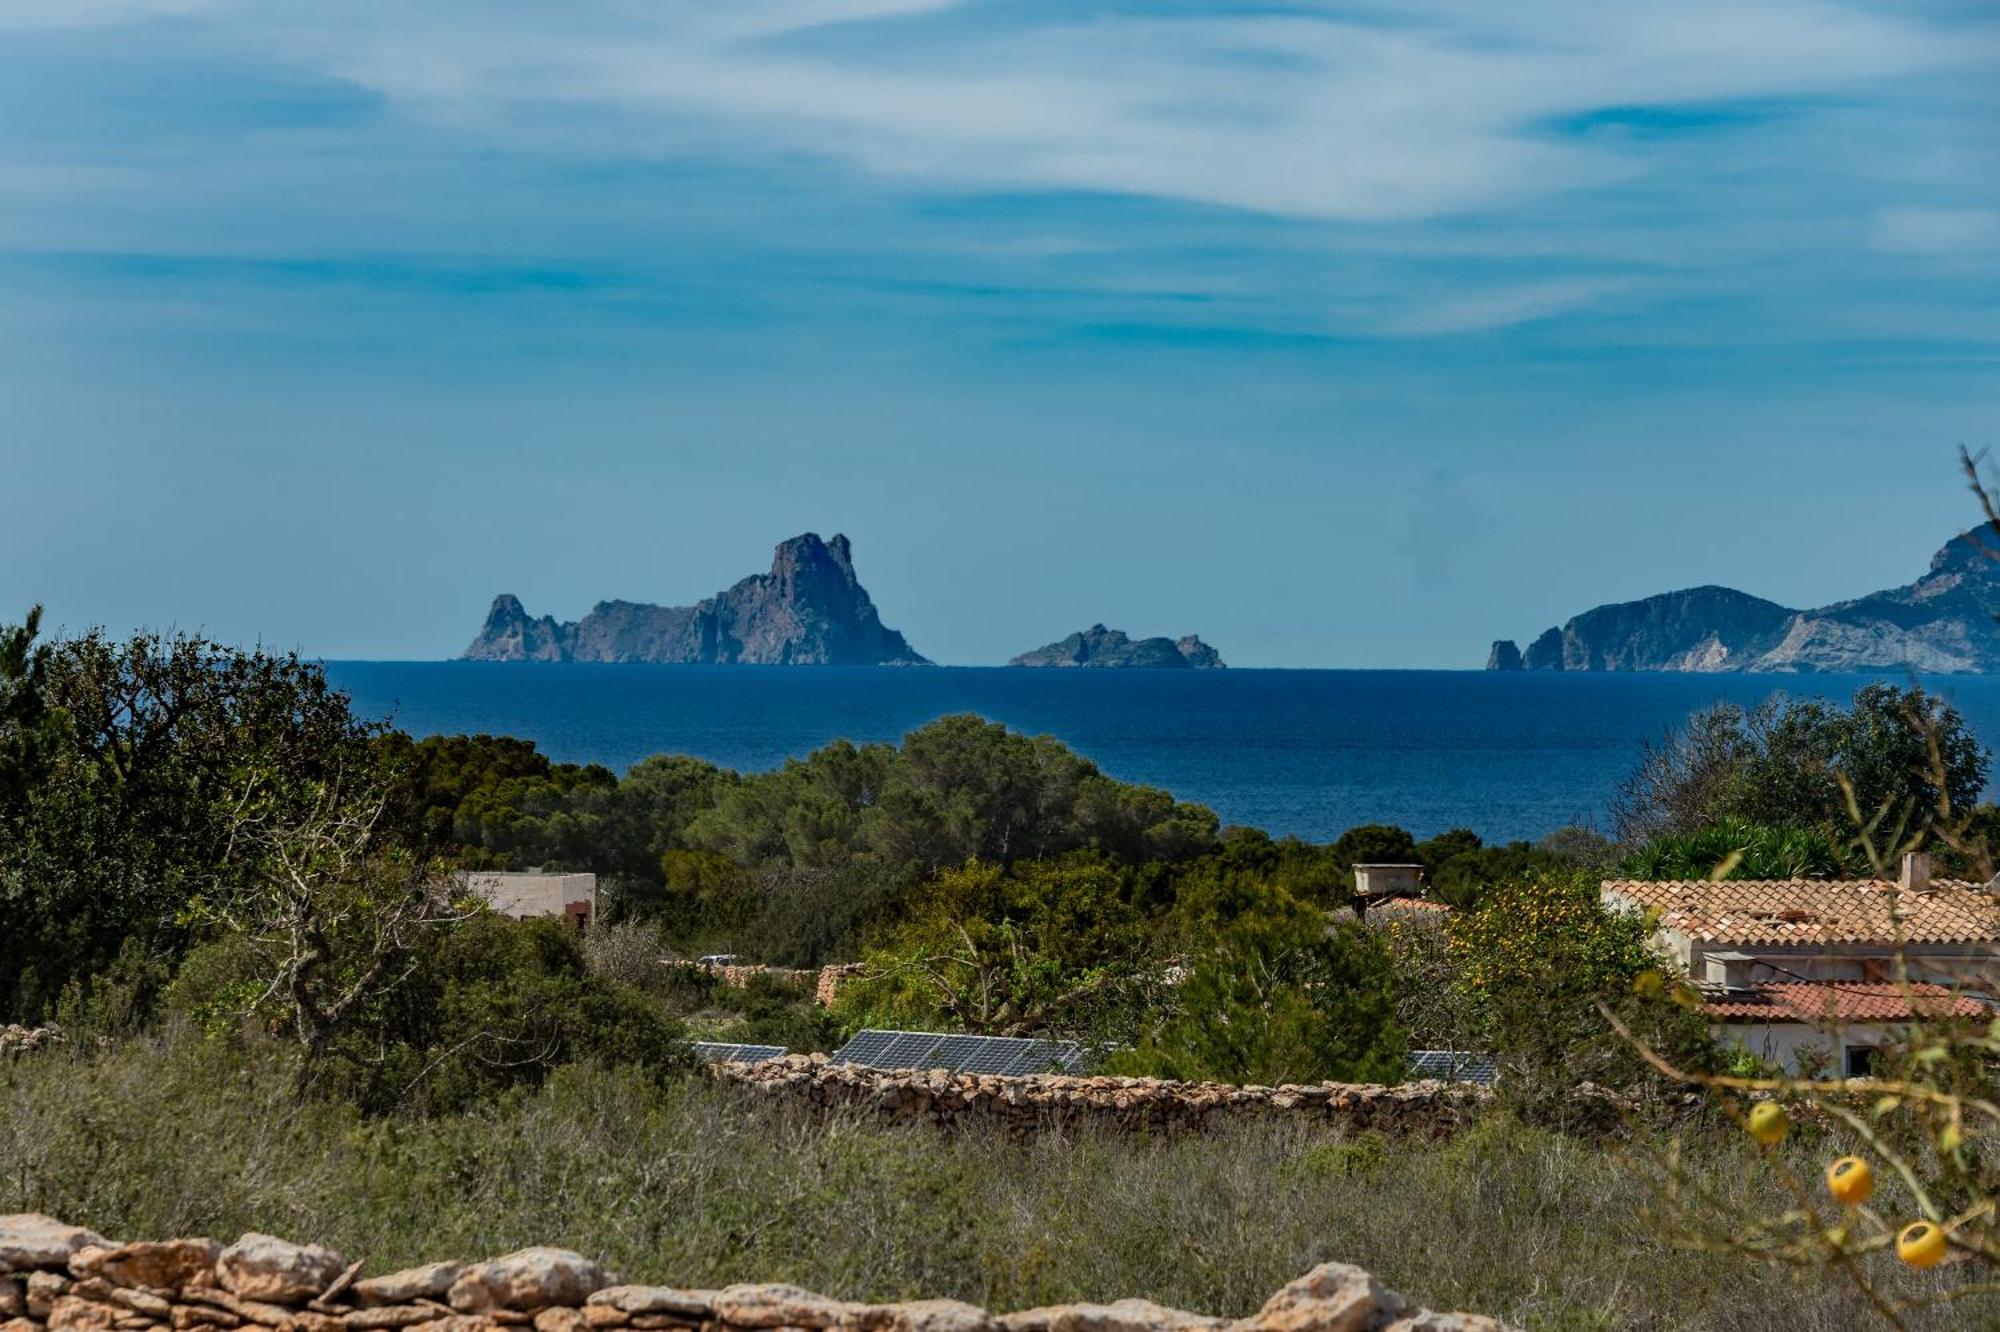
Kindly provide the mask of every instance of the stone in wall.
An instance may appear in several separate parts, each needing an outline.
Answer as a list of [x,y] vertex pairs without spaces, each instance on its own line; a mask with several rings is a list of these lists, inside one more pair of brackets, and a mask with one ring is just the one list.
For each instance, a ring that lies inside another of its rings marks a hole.
[[1331,1262],[1287,1285],[1248,1318],[1230,1319],[1169,1309],[1142,1299],[1055,1306],[1000,1315],[950,1299],[881,1304],[838,1300],[789,1285],[742,1284],[716,1291],[619,1283],[590,1259],[567,1250],[535,1247],[480,1262],[447,1262],[356,1280],[361,1267],[328,1249],[252,1233],[226,1248],[205,1237],[119,1244],[39,1214],[0,1215],[0,1332],[389,1332],[499,1332],[529,1328],[536,1332],[769,1332],[774,1329],[813,1329],[819,1332],[1507,1332],[1493,1318],[1416,1309],[1358,1268]]

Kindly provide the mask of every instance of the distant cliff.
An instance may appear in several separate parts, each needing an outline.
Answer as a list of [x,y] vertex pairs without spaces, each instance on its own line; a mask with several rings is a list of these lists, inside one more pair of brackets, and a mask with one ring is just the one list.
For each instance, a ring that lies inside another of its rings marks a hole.
[[808,532],[777,546],[769,573],[747,577],[725,591],[685,608],[620,601],[600,602],[577,623],[529,617],[516,596],[503,594],[495,599],[482,629],[462,656],[466,660],[514,662],[547,661],[825,665],[928,664],[898,632],[884,627],[872,602],[855,575],[848,538],[837,534],[827,542]]
[[1987,554],[2000,543],[1990,532],[1958,536],[1936,554],[1927,573],[1911,584],[1813,610],[1795,610],[1732,589],[1710,586],[1662,594],[1638,601],[1597,607],[1539,635],[1523,653],[1511,639],[1493,643],[1487,669],[1594,671],[1621,670],[1803,672],[1822,671],[1918,671],[1930,673],[1981,673],[2000,670],[2000,564]]
[[1050,667],[1220,669],[1225,666],[1218,652],[1194,634],[1176,640],[1160,637],[1133,640],[1122,632],[1100,624],[1014,658],[1007,664],[1018,667]]

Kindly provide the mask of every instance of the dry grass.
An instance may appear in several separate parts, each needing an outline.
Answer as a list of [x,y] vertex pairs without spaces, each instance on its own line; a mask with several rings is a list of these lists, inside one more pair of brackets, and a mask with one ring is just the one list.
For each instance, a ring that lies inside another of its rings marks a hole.
[[[119,1236],[265,1231],[328,1242],[380,1269],[431,1258],[488,1254],[531,1242],[559,1243],[599,1257],[629,1277],[707,1286],[738,1280],[787,1280],[843,1297],[953,1296],[999,1308],[1134,1295],[1211,1313],[1247,1313],[1282,1282],[1327,1258],[1356,1262],[1433,1307],[1482,1310],[1535,1329],[1836,1329],[1874,1326],[1856,1300],[1822,1277],[1800,1286],[1731,1255],[1688,1254],[1663,1244],[1641,1218],[1649,1190],[1612,1147],[1494,1120],[1446,1145],[1353,1138],[1302,1123],[1249,1126],[1215,1136],[1148,1139],[1046,1137],[1029,1145],[803,1116],[700,1081],[662,1089],[619,1071],[567,1067],[548,1086],[464,1116],[366,1122],[338,1105],[293,1106],[275,1059],[178,1036],[129,1043],[88,1056],[33,1057],[0,1067],[0,1210],[41,1209]],[[1723,1194],[1740,1199],[1765,1186],[1735,1141],[1708,1147],[1698,1167]],[[1930,1324],[1964,1328],[1996,1316],[1990,1305]]]

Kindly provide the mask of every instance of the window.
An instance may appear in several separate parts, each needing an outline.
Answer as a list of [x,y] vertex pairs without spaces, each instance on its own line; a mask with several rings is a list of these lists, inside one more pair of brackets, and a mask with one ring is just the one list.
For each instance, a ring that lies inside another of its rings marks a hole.
[[1845,1051],[1845,1076],[1852,1078],[1871,1077],[1873,1073],[1876,1047],[1870,1046],[1846,1046]]

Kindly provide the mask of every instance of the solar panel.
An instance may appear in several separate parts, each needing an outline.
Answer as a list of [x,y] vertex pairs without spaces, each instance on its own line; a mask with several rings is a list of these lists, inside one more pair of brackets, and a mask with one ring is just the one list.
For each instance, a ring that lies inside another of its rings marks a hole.
[[1410,1057],[1411,1070],[1420,1078],[1474,1083],[1484,1086],[1492,1086],[1497,1078],[1497,1062],[1492,1055],[1482,1052],[1448,1051],[1412,1051]]
[[902,1070],[942,1068],[954,1072],[1015,1076],[1034,1073],[1082,1071],[1091,1061],[1091,1053],[1075,1042],[1036,1038],[1002,1037],[867,1030],[859,1033],[831,1057],[833,1063]]
[[694,1042],[693,1047],[697,1056],[709,1062],[734,1062],[755,1063],[777,1058],[786,1054],[788,1050],[784,1046],[715,1042]]

